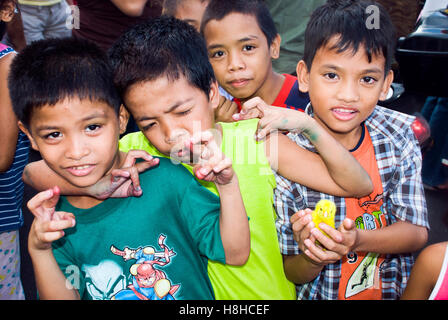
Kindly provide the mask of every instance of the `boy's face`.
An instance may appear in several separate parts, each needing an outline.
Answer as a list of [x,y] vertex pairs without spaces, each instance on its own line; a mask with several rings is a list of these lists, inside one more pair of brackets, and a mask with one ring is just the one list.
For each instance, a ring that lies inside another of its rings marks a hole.
[[209,1],[193,0],[183,0],[178,6],[176,10],[175,18],[185,21],[191,25],[199,32],[200,27],[202,20],[202,18]]
[[118,142],[120,131],[126,128],[127,118],[123,107],[118,118],[112,107],[103,102],[76,98],[65,99],[52,106],[46,105],[33,111],[30,121],[30,127],[28,131],[20,122],[20,127],[29,137],[33,148],[39,152],[44,160],[50,168],[75,186],[84,187],[94,184],[112,169],[118,165]]
[[346,136],[351,135],[356,144],[361,130],[360,124],[372,113],[378,101],[386,98],[388,90],[393,79],[393,72],[389,71],[385,78],[385,59],[383,55],[373,55],[370,64],[364,46],[360,46],[354,55],[351,49],[338,53],[336,49],[329,50],[336,42],[337,38],[333,37],[326,46],[319,49],[314,58],[309,72],[303,60],[298,63],[297,70],[300,90],[309,93],[316,120],[334,134]]
[[219,102],[219,95],[217,83],[213,83],[208,97],[203,91],[192,85],[182,75],[176,80],[169,80],[165,75],[155,80],[142,82],[131,85],[124,96],[124,101],[142,132],[151,143],[162,153],[185,163],[190,163],[190,151],[185,143],[192,136],[200,132],[214,128],[214,110]]
[[257,96],[264,97],[263,89],[266,90],[265,83],[272,72],[272,58],[277,58],[280,44],[280,38],[278,35],[271,45],[268,44],[265,36],[259,26],[255,16],[236,13],[232,13],[220,20],[212,20],[207,23],[204,29],[204,35],[208,49],[209,57],[219,84],[229,93],[234,97],[241,99],[247,99]]

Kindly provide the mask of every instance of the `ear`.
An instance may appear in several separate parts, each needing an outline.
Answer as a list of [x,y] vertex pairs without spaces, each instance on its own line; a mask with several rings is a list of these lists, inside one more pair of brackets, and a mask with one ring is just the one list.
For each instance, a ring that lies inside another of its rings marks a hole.
[[120,134],[123,134],[126,130],[127,124],[129,120],[130,115],[126,108],[125,108],[123,104],[120,107],[119,112],[119,116],[118,114],[119,120],[119,126]]
[[5,2],[1,11],[0,9],[0,20],[4,22],[9,22],[13,19],[15,12],[14,13],[15,9],[14,1],[5,1]]
[[211,105],[213,110],[214,110],[218,107],[219,103],[219,96],[220,98],[219,90],[219,86],[216,80],[211,83],[209,95],[209,101]]
[[270,46],[270,54],[272,59],[278,59],[279,57],[280,51],[281,37],[278,33],[277,35],[273,40]]
[[26,134],[31,144],[31,146],[34,150],[39,151],[39,149],[37,145],[30,132],[21,121],[18,121],[18,126],[21,131]]
[[299,90],[304,93],[308,92],[309,90],[309,84],[310,74],[308,69],[304,60],[302,60],[298,62],[296,69],[297,77],[299,86]]
[[383,86],[380,95],[379,100],[382,101],[387,99],[387,94],[388,96],[389,89],[392,83],[394,78],[394,74],[392,70],[390,70],[387,75],[383,84]]

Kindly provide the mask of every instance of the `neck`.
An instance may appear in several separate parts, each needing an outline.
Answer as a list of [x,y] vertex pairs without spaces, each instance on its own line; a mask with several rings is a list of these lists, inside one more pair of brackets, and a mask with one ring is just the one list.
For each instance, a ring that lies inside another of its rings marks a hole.
[[336,132],[328,128],[325,124],[321,123],[321,124],[330,134],[336,140],[343,146],[348,150],[352,150],[353,149],[357,146],[362,135],[362,124],[358,126],[354,129],[349,132],[339,133],[341,132]]
[[243,103],[248,100],[257,96],[261,98],[266,104],[272,105],[275,100],[280,92],[284,82],[285,78],[282,74],[277,73],[272,70],[263,84],[253,95],[245,99],[241,100]]
[[67,199],[69,203],[73,206],[77,208],[84,209],[88,209],[93,207],[101,203],[104,200],[99,200],[93,197],[87,196],[67,196]]

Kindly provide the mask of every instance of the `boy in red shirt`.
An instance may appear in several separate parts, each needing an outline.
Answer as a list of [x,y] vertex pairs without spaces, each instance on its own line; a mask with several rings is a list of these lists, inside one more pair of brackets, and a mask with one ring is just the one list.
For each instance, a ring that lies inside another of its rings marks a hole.
[[219,84],[230,94],[239,105],[254,97],[259,97],[268,104],[280,107],[285,107],[303,111],[309,101],[308,94],[299,91],[297,78],[288,74],[280,74],[275,72],[272,67],[272,59],[276,59],[279,55],[281,38],[277,31],[268,9],[263,1],[257,0],[237,0],[225,1],[211,0],[202,18],[201,31],[206,41],[209,57]]

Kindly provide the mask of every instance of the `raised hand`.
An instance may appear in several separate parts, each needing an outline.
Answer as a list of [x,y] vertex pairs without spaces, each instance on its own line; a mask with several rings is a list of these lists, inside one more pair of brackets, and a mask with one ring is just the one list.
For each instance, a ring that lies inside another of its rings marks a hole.
[[234,172],[231,160],[223,154],[211,131],[203,131],[193,136],[188,143],[189,148],[192,150],[198,160],[196,165],[194,166],[193,170],[197,178],[202,180],[215,182],[216,184],[223,185],[230,183],[234,176]]
[[55,207],[59,199],[60,191],[58,187],[53,187],[53,188],[39,193],[29,200],[28,205],[28,209],[31,211],[35,218],[32,224],[29,236],[29,245],[30,249],[45,250],[51,249],[51,243],[59,239],[64,236],[64,229],[70,228],[75,225],[75,218],[73,214],[68,212],[56,211]]
[[[299,245],[300,250],[304,253],[311,262],[318,265],[325,265],[333,263],[339,260],[350,251],[356,240],[356,230],[353,221],[346,218],[337,230],[324,223],[319,224],[320,231],[312,220],[312,210],[307,209],[305,210],[300,210],[291,217],[291,221],[294,238]],[[326,236],[323,232],[327,234]]]
[[269,133],[280,130],[289,131],[304,131],[308,126],[307,121],[312,118],[305,113],[295,110],[271,106],[267,104],[258,96],[247,101],[243,104],[241,112],[233,115],[234,121],[256,118],[260,118],[258,125],[257,139],[261,140],[266,137]]
[[233,122],[235,121],[232,116],[237,112],[238,108],[237,104],[233,101],[227,99],[223,96],[220,96],[219,100],[219,104],[214,113],[215,115],[215,121],[218,122]]

